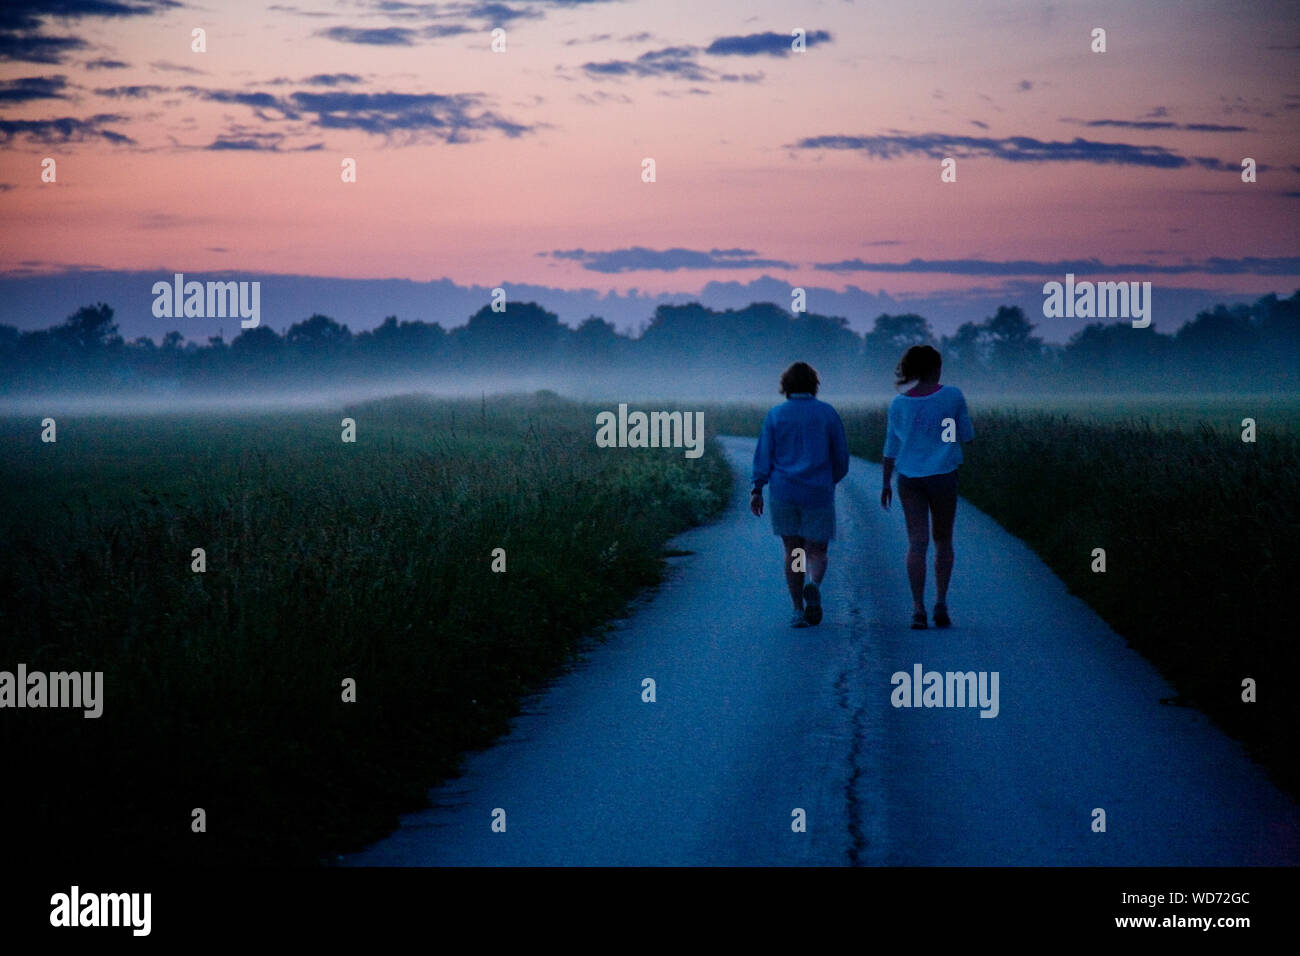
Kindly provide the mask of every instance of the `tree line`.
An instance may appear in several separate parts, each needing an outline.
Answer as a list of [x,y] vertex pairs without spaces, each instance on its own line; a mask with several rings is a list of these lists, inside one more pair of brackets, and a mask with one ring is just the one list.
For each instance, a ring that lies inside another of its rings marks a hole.
[[389,316],[373,330],[357,332],[321,313],[291,325],[281,334],[264,325],[242,331],[230,342],[217,335],[198,343],[173,330],[159,343],[146,336],[124,341],[108,304],[85,305],[59,325],[31,332],[0,324],[0,390],[8,394],[73,389],[195,389],[263,388],[401,379],[453,387],[459,381],[547,380],[556,386],[613,384],[646,392],[700,395],[733,392],[771,392],[775,375],[793,359],[809,360],[835,392],[886,392],[893,386],[892,370],[905,348],[915,344],[932,344],[943,353],[946,378],[976,387],[1052,392],[1109,390],[1248,391],[1295,390],[1300,352],[1300,292],[1286,299],[1270,294],[1249,305],[1215,306],[1168,334],[1122,322],[1089,324],[1063,344],[1046,343],[1019,307],[1003,306],[981,322],[966,322],[950,335],[936,335],[925,317],[915,314],[880,314],[865,335],[852,330],[846,318],[790,312],[768,302],[719,311],[695,303],[660,306],[638,336],[622,334],[610,323],[593,315],[572,329],[536,302],[510,303],[500,312],[486,305],[457,328]]

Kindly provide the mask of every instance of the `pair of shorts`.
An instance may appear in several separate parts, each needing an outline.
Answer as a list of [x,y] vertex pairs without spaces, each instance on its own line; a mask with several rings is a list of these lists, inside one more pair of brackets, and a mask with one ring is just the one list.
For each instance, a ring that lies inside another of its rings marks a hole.
[[797,537],[816,542],[827,542],[835,537],[835,512],[834,503],[822,506],[801,505],[779,499],[773,496],[770,501],[769,507],[774,535],[788,537]]
[[937,503],[955,502],[958,494],[958,471],[954,470],[943,474],[919,477],[910,477],[898,474],[898,486],[900,494],[906,489],[910,493],[923,497],[932,506]]
[[919,539],[927,536],[938,542],[951,542],[958,499],[957,470],[942,474],[919,477],[909,477],[900,474],[898,478],[898,492],[908,529],[910,548],[919,543]]

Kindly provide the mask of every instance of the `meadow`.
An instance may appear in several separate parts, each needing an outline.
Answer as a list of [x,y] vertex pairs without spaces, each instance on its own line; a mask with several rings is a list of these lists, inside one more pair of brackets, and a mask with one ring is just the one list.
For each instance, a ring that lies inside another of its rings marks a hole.
[[[392,830],[400,812],[423,806],[427,787],[456,774],[462,754],[497,739],[527,693],[538,688],[662,573],[665,541],[723,508],[732,479],[715,443],[696,461],[675,450],[598,448],[592,439],[597,407],[540,393],[532,397],[457,400],[404,397],[328,409],[58,416],[58,442],[40,442],[39,415],[1,419],[0,669],[104,671],[103,717],[85,720],[80,711],[5,710],[0,735],[8,775],[0,796],[11,854],[34,853],[50,863],[130,860],[188,865],[325,863]],[[1292,794],[1300,790],[1294,758],[1298,706],[1286,683],[1299,665],[1288,599],[1297,568],[1300,416],[1296,402],[1262,396],[1203,399],[1137,396],[1053,403],[970,396],[977,440],[966,449],[961,493],[1029,545],[1177,688],[1169,704],[1199,707],[1244,744]],[[879,461],[885,403],[838,401],[854,454]],[[766,405],[654,403],[652,407],[703,410],[710,434],[755,434]],[[1240,681],[1259,681],[1258,703],[1242,704]],[[1241,442],[1241,418],[1257,418],[1257,442]],[[357,443],[339,440],[344,416],[356,420]],[[1090,570],[1095,547],[1107,549],[1107,573]],[[191,831],[193,809],[206,812],[207,833]],[[192,571],[193,548],[205,549],[206,571]],[[496,548],[505,549],[506,572],[491,571]],[[356,703],[343,702],[343,681],[354,680]]]
[[[316,864],[394,829],[400,812],[423,807],[428,786],[455,773],[464,750],[487,745],[506,729],[522,695],[536,689],[662,573],[666,539],[716,513],[731,492],[731,477],[715,443],[696,461],[673,449],[598,449],[592,441],[594,410],[541,393],[533,397],[457,401],[401,398],[317,411],[58,417],[56,443],[40,442],[39,417],[0,419],[3,548],[0,553],[0,669],[104,671],[103,716],[86,720],[80,711],[7,710],[0,721],[0,745],[7,771],[0,801],[11,860],[31,852],[47,863]],[[343,417],[356,420],[356,443],[341,441]],[[192,832],[195,808],[206,814],[206,833]],[[194,548],[205,549],[206,570],[193,571]],[[504,549],[505,573],[491,570],[497,548]],[[355,681],[355,702],[344,702],[344,681]]]
[[[1291,396],[1124,396],[1050,401],[968,396],[977,439],[965,448],[960,494],[1028,544],[1070,588],[1163,673],[1176,690],[1170,706],[1197,706],[1242,743],[1284,789],[1300,797],[1300,770],[1295,761],[1300,698],[1291,692],[1290,677],[1300,671],[1292,593],[1300,566],[1300,404]],[[838,403],[853,454],[879,462],[885,431],[885,403]],[[766,408],[735,403],[712,407],[705,416],[720,433],[756,435]],[[1242,702],[1242,679],[1257,681],[1257,702]],[[978,569],[961,565],[960,511],[956,544],[958,575],[978,574]],[[1256,419],[1256,442],[1243,442],[1243,418]],[[1094,548],[1106,550],[1106,573],[1092,571]]]

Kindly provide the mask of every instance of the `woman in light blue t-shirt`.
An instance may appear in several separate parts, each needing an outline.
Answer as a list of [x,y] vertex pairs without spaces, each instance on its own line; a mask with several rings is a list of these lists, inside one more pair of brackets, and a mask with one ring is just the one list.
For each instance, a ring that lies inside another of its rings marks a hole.
[[936,627],[951,626],[946,600],[954,559],[952,537],[957,501],[957,469],[962,460],[961,443],[971,441],[974,435],[964,396],[957,387],[940,385],[942,358],[936,349],[924,345],[909,347],[896,368],[898,388],[911,383],[911,387],[891,400],[883,452],[882,507],[888,509],[892,500],[891,478],[897,470],[899,496],[904,512],[909,540],[906,567],[914,602],[912,629],[927,629],[924,593],[928,544],[932,536],[935,546],[936,601],[933,614]]

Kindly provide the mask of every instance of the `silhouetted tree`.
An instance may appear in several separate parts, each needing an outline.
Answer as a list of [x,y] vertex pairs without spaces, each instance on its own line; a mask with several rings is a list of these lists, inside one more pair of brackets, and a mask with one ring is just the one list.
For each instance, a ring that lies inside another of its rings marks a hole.
[[315,314],[307,320],[291,325],[285,336],[286,345],[306,353],[336,353],[346,347],[351,341],[351,333],[346,325],[341,325],[331,318],[320,314]]
[[980,325],[969,321],[959,326],[954,335],[943,337],[940,344],[940,350],[943,355],[946,367],[967,374],[982,375],[986,370],[986,340],[985,329]]
[[506,371],[516,368],[545,365],[554,361],[564,336],[570,331],[560,323],[557,316],[533,302],[507,302],[504,312],[493,312],[490,306],[485,306],[471,316],[467,324],[453,333],[465,356],[476,365],[488,365]]
[[983,330],[988,344],[988,360],[993,368],[1004,375],[1014,375],[1033,367],[1041,356],[1043,340],[1032,335],[1034,327],[1025,317],[1023,311],[1018,307],[1000,306],[994,316],[986,320]]
[[82,353],[91,354],[100,353],[111,345],[121,343],[121,338],[116,335],[117,327],[113,320],[114,310],[106,304],[102,302],[95,306],[84,306],[71,316],[61,325],[51,330],[54,337],[66,343]]
[[892,367],[910,346],[924,344],[934,344],[935,340],[927,320],[919,315],[910,313],[898,315],[882,314],[875,319],[873,329],[864,336],[864,346],[869,357],[879,357],[875,359]]
[[[179,331],[168,332],[158,347],[146,336],[126,344],[117,333],[113,310],[104,303],[84,307],[50,329],[24,331],[0,325],[0,389],[118,386],[156,382],[174,385],[302,381],[383,375],[392,369],[428,373],[469,365],[477,370],[551,372],[573,382],[572,373],[611,373],[621,386],[643,388],[666,382],[683,392],[771,393],[781,369],[797,358],[812,362],[833,391],[880,391],[892,381],[887,374],[907,347],[935,340],[926,318],[915,314],[877,316],[872,331],[859,337],[843,317],[789,312],[774,303],[752,303],[742,309],[712,310],[697,302],[660,306],[638,339],[620,335],[611,323],[593,315],[571,330],[537,303],[510,303],[502,314],[485,307],[452,333],[438,324],[387,317],[375,329],[353,336],[347,327],[320,313],[289,327],[282,337],[269,326],[241,330],[230,344],[214,335],[204,344],[186,341]],[[1088,324],[1062,346],[1044,344],[1021,309],[1004,305],[982,323],[967,322],[940,342],[947,378],[974,386],[1086,389],[1100,387],[1201,389],[1296,387],[1300,355],[1300,293],[1284,299],[1268,294],[1251,305],[1219,306],[1202,312],[1173,335],[1132,327],[1130,322]]]
[[632,342],[627,337],[620,335],[612,324],[601,318],[591,315],[575,329],[569,339],[567,352],[579,361],[597,366],[618,366],[624,361],[626,347]]
[[284,340],[269,326],[260,325],[253,328],[243,330],[233,341],[230,346],[233,354],[240,357],[261,358],[279,355],[284,347]]
[[427,364],[442,354],[447,348],[447,332],[437,323],[428,323],[420,321],[399,321],[396,316],[388,316],[380,325],[370,332],[359,333],[355,338],[358,348],[376,362],[398,364],[409,367]]

